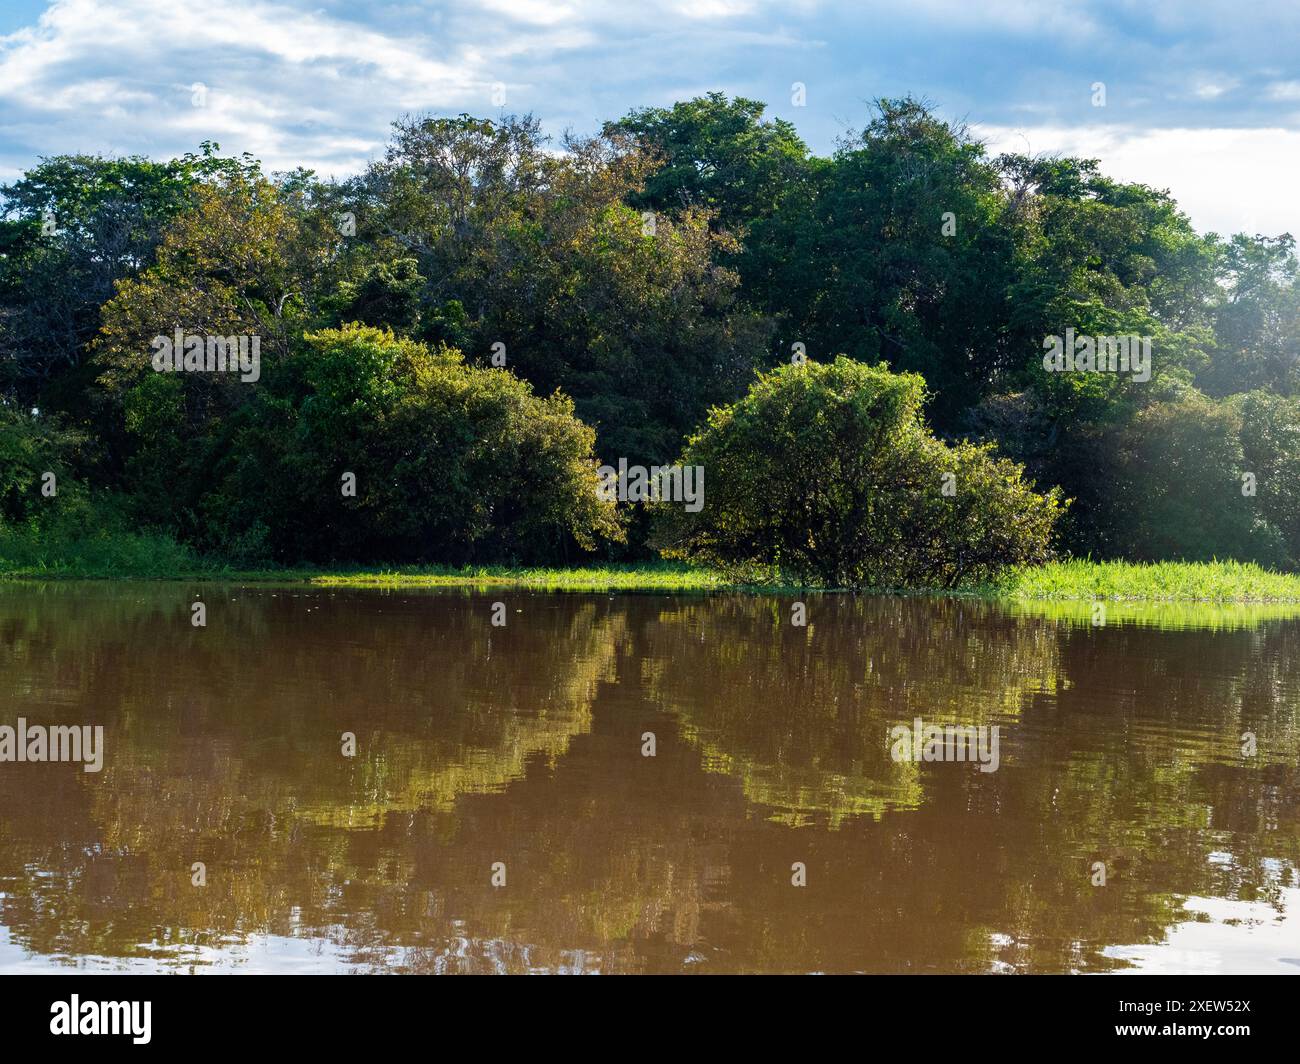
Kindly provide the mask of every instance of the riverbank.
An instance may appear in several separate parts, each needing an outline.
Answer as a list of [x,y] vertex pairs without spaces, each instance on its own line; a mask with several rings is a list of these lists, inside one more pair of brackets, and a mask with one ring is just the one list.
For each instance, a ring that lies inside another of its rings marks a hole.
[[1075,559],[1051,563],[1018,572],[999,584],[983,590],[993,596],[1032,600],[1082,600],[1283,603],[1300,603],[1300,574],[1273,572],[1254,564],[1231,561],[1199,563],[1175,562],[1142,563],[1108,562]]
[[[804,590],[797,585],[779,581],[746,584],[714,571],[665,562],[564,567],[440,566],[317,568],[245,568],[202,557],[167,538],[142,534],[118,534],[53,545],[0,529],[0,580],[125,579],[304,584],[328,587],[429,588],[448,587],[517,587],[551,591],[702,592],[733,590],[792,594]],[[948,594],[997,600],[1253,603],[1300,603],[1300,574],[1271,572],[1253,564],[1228,561],[1204,563],[1166,562],[1149,564],[1071,559],[1019,571],[992,583],[959,589]],[[909,593],[908,589],[878,589],[886,593]]]
[[[994,583],[958,589],[948,594],[987,599],[1078,601],[1300,603],[1300,575],[1271,572],[1253,564],[1233,562],[1148,564],[1068,560],[1020,571]],[[806,589],[784,582],[750,583],[735,581],[718,572],[665,563],[561,569],[489,567],[407,569],[387,571],[325,572],[304,576],[310,583],[322,586],[365,587],[517,586],[543,590],[704,591],[737,590],[792,593]],[[878,589],[883,593],[940,593],[903,589]]]

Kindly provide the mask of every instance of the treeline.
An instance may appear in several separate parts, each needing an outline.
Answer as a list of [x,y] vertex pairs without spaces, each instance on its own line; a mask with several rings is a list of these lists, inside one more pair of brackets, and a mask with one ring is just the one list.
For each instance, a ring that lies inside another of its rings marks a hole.
[[[175,161],[77,156],[47,158],[0,192],[0,523],[52,530],[57,523],[152,528],[234,561],[574,561],[585,556],[639,557],[656,547],[715,562],[790,564],[827,581],[895,578],[881,544],[936,541],[905,578],[946,583],[1057,551],[1138,559],[1234,557],[1293,567],[1300,556],[1300,287],[1292,237],[1199,235],[1166,193],[1105,178],[1094,160],[997,156],[913,99],[887,101],[828,158],[812,154],[789,122],[765,118],[763,104],[712,94],[667,108],[634,111],[593,136],[549,144],[533,118],[407,118],[397,122],[385,155],[352,179],[325,182],[306,171],[267,175],[253,158],[225,158],[214,143]],[[598,462],[660,464],[694,454],[718,465],[707,486],[727,503],[695,518],[609,504],[593,488]],[[256,337],[261,360],[255,383],[230,372],[159,372],[151,362],[157,337]],[[1044,363],[1045,338],[1068,336],[1147,338],[1150,376],[1130,372],[1054,371]],[[804,484],[867,483],[902,516],[884,526],[872,495],[810,491],[802,517],[790,488],[771,488],[796,454]],[[780,431],[754,431],[754,415],[777,389],[797,390]],[[962,522],[934,509],[955,476]],[[1010,522],[1024,537],[1001,544],[988,538]],[[964,526],[988,534],[954,547]],[[844,433],[826,432],[833,410]]]

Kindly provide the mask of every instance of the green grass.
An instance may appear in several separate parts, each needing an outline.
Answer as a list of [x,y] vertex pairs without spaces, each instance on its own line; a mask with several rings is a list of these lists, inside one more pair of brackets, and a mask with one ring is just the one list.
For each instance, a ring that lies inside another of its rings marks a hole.
[[142,533],[108,532],[73,539],[0,526],[0,580],[43,580],[56,579],[183,580],[307,584],[330,587],[422,588],[515,586],[558,591],[715,591],[739,586],[719,573],[674,563],[611,564],[582,567],[546,568],[494,566],[411,566],[392,568],[243,567],[204,557],[165,536]]
[[1096,612],[1098,600],[1034,599],[996,599],[998,610],[1017,616],[1082,626],[1137,624],[1165,629],[1239,630],[1253,628],[1265,622],[1300,617],[1300,603],[1274,602],[1159,600],[1105,600],[1103,613]]
[[630,564],[567,568],[516,568],[499,566],[441,567],[416,567],[382,571],[363,571],[316,573],[309,577],[311,584],[334,587],[400,587],[511,586],[560,591],[713,591],[736,587],[718,572],[665,563]]
[[72,537],[50,532],[41,533],[28,528],[11,528],[0,524],[0,578],[17,579],[166,579],[216,574],[225,571],[224,567],[204,560],[190,549],[163,535],[117,531]]
[[[0,526],[0,579],[182,579],[212,581],[297,583],[333,587],[429,588],[450,587],[521,587],[552,591],[701,592],[728,590],[797,591],[794,585],[775,583],[744,585],[717,572],[666,562],[555,568],[414,566],[393,568],[243,568],[203,557],[163,535],[120,531],[70,537]],[[1254,564],[1229,561],[1204,563],[1167,562],[1147,564],[1074,559],[1023,570],[986,585],[962,589],[958,594],[1002,601],[1059,602],[1236,603],[1300,604],[1300,574],[1273,573]]]
[[[1274,573],[1250,563],[1226,562],[1149,564],[1071,560],[1020,571],[992,584],[961,590],[960,594],[1001,600],[1086,602],[1092,600],[1151,602],[1300,604],[1300,575]],[[702,591],[728,590],[797,591],[796,585],[778,583],[740,584],[717,572],[668,563],[642,563],[575,568],[445,567],[417,567],[380,571],[359,570],[303,573],[302,577],[319,586],[388,587],[518,586],[545,590]]]
[[1300,575],[1272,572],[1252,563],[1221,561],[1202,563],[1174,562],[1143,563],[1101,562],[1075,558],[1021,571],[979,591],[992,597],[1031,600],[1095,600],[1174,602],[1300,603]]

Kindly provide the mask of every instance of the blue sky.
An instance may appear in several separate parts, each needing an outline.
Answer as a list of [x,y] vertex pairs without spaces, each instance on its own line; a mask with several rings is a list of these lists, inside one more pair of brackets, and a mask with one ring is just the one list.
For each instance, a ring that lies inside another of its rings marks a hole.
[[[843,131],[863,125],[873,98],[910,93],[930,100],[945,117],[964,121],[995,150],[1073,153],[1099,157],[1106,173],[1171,190],[1200,230],[1300,233],[1296,194],[1300,160],[1300,4],[1293,0],[987,0],[842,0],[621,0],[587,3],[564,0],[433,0],[376,4],[247,0],[5,0],[0,7],[0,177],[11,178],[42,155],[79,151],[171,157],[212,138],[227,152],[251,151],[274,169],[305,164],[326,175],[352,173],[381,152],[391,120],[406,112],[535,113],[549,132],[588,131],[636,106],[663,105],[714,89],[765,100],[773,114],[791,119],[815,151],[830,152]],[[791,102],[794,82],[807,86],[804,106]],[[1096,82],[1105,85],[1105,106],[1093,105]],[[201,107],[194,105],[193,83],[206,85]],[[505,106],[493,103],[504,85]]]

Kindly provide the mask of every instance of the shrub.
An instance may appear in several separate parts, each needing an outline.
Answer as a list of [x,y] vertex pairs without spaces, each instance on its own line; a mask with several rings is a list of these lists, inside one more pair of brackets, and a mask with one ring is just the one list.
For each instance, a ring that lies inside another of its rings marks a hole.
[[915,374],[896,374],[840,357],[832,364],[790,365],[761,376],[741,401],[711,411],[706,427],[689,441],[681,462],[705,467],[706,496],[703,508],[695,515],[669,503],[658,503],[658,541],[666,555],[736,570],[776,568],[804,582],[841,587],[950,587],[991,577],[1004,568],[1048,559],[1052,527],[1065,506],[1057,491],[1037,495],[1014,463],[994,457],[991,447],[966,444],[950,447],[933,438],[922,421],[925,382]]
[[[0,574],[114,577],[173,575],[200,567],[199,558],[167,536],[144,529],[128,514],[122,498],[107,491],[88,491],[84,479],[90,458],[84,451],[88,440],[81,433],[67,430],[48,417],[28,414],[0,404]],[[42,491],[46,482],[52,484],[52,495]],[[45,480],[46,472],[55,475],[52,482]]]
[[1245,471],[1255,473],[1258,510],[1283,538],[1290,565],[1294,567],[1300,560],[1300,400],[1256,391],[1232,399],[1241,416],[1240,434]]
[[[84,462],[82,451],[87,442],[81,434],[65,430],[49,419],[23,412],[0,402],[0,525],[41,524],[68,513],[80,511],[85,505],[85,490],[74,478],[76,468]],[[53,494],[44,494],[45,483],[51,483]],[[46,473],[54,474],[53,482],[46,481]]]
[[[1210,399],[1193,390],[1175,399],[1151,404],[1110,435],[1097,460],[1115,464],[1114,485],[1119,526],[1124,530],[1124,556],[1138,560],[1166,560],[1207,561],[1228,558],[1275,566],[1286,563],[1286,548],[1278,528],[1267,519],[1266,499],[1243,494],[1243,473],[1256,472],[1257,489],[1261,470],[1252,470],[1242,450],[1242,416],[1235,403]],[[1256,434],[1256,446],[1267,436]]]
[[[561,394],[539,399],[528,384],[505,370],[466,366],[460,353],[444,347],[435,352],[389,331],[357,324],[308,334],[296,368],[307,392],[296,404],[268,400],[237,430],[223,482],[204,508],[226,539],[263,521],[266,532],[257,534],[272,556],[285,559],[468,562],[537,562],[561,560],[568,549],[591,550],[602,540],[618,540],[623,534],[613,506],[598,499],[593,431],[575,417],[572,402]],[[343,474],[355,474],[356,496],[342,494]]]

